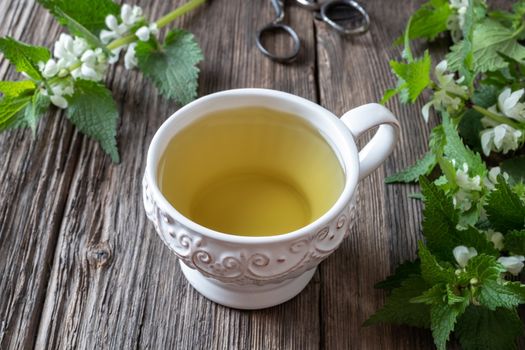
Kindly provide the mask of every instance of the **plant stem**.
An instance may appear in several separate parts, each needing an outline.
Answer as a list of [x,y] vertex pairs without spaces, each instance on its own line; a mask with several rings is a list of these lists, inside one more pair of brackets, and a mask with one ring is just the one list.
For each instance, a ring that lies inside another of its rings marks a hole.
[[162,17],[156,21],[156,24],[159,29],[165,26],[177,18],[181,16],[199,6],[203,4],[207,0],[192,0],[187,3],[179,7],[173,11]]
[[478,112],[491,119],[499,123],[507,124],[508,125],[516,129],[523,129],[525,126],[522,126],[521,124],[514,121],[509,118],[506,117],[492,112],[482,107],[477,105],[473,105],[472,108]]
[[[181,6],[164,16],[159,19],[155,22],[159,29],[167,25],[179,17],[194,9],[199,6],[203,4],[207,0],[192,0],[187,3]],[[108,50],[112,50],[121,46],[129,44],[137,40],[135,34],[131,34],[124,37],[115,40],[111,42],[106,46]]]
[[117,48],[131,43],[135,41],[137,39],[136,38],[135,34],[131,34],[126,36],[115,40],[109,43],[106,47],[108,50],[112,50]]
[[525,22],[522,22],[522,23],[518,29],[513,33],[512,38],[515,38],[523,32],[524,29],[525,31]]

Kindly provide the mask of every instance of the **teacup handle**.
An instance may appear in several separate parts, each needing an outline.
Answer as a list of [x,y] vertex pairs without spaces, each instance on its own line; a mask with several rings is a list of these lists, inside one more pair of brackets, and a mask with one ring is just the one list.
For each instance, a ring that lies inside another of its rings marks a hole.
[[343,122],[350,130],[355,139],[359,138],[363,133],[372,128],[379,126],[374,136],[359,153],[360,171],[359,176],[359,180],[363,179],[381,165],[394,149],[400,133],[400,124],[394,115],[385,107],[376,103],[370,103],[353,109],[345,113],[341,118]]

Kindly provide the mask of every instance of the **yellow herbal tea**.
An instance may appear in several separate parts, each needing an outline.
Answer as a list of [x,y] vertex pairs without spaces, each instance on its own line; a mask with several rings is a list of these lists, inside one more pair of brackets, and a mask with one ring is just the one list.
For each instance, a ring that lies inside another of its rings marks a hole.
[[201,225],[228,234],[248,236],[267,236],[283,234],[300,228],[312,222],[328,211],[340,195],[344,185],[344,172],[336,154],[319,132],[302,119],[286,113],[261,107],[248,107],[220,111],[211,113],[184,128],[171,140],[161,159],[158,175],[162,193],[179,212]]

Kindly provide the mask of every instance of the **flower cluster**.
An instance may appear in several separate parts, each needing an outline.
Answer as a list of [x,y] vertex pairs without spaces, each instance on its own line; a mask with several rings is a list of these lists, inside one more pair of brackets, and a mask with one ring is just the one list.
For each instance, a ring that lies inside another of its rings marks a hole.
[[[453,197],[453,202],[455,207],[460,209],[463,212],[469,211],[471,209],[473,201],[477,201],[481,196],[481,193],[483,189],[480,176],[478,175],[471,177],[469,175],[469,169],[467,164],[463,163],[461,168],[457,169],[455,174],[456,182],[458,188]],[[452,160],[452,164],[455,166],[457,161]]]
[[64,79],[69,75],[75,79],[83,79],[97,81],[102,80],[108,65],[106,56],[103,52],[101,48],[91,49],[86,40],[79,37],[75,37],[62,33],[55,45],[53,53],[53,57],[46,62],[39,62],[39,69],[43,77],[47,79],[49,83],[49,89],[42,90],[43,95],[49,95],[51,102],[59,108],[67,108],[68,104],[65,96],[73,95],[73,83]]
[[[523,131],[505,123],[499,123],[485,116],[482,120],[482,124],[486,129],[481,132],[480,136],[483,153],[488,156],[493,150],[505,154],[512,150],[516,150],[522,145],[525,140],[525,136]],[[498,103],[488,109],[489,112],[503,119],[509,119],[510,122],[517,122],[525,128],[525,104],[518,101],[523,97],[525,90],[522,89],[512,92],[510,88],[505,88],[498,97]]]
[[[525,265],[525,257],[523,256],[512,255],[507,257],[504,256],[497,259],[497,260],[506,270],[508,272],[515,276],[517,276],[522,270]],[[453,252],[454,257],[460,268],[465,268],[465,267],[470,259],[478,255],[478,254],[475,248],[463,246],[454,247]]]
[[[39,70],[48,83],[48,87],[42,90],[43,94],[49,96],[51,103],[60,108],[68,108],[67,96],[71,96],[74,92],[72,79],[83,79],[97,82],[103,80],[108,65],[118,62],[120,51],[127,48],[124,60],[126,69],[133,69],[137,64],[137,59],[135,55],[135,43],[120,46],[112,50],[112,55],[108,57],[102,48],[92,48],[84,38],[66,34],[61,34],[55,45],[52,58],[45,62],[39,62]],[[100,34],[101,43],[105,44],[132,34],[136,35],[137,39],[143,41],[148,41],[152,35],[158,35],[156,23],[148,24],[143,17],[143,12],[141,7],[124,4],[121,8],[120,19],[111,14],[106,17],[105,23],[110,30],[102,30]]]
[[454,74],[450,73],[446,74],[448,64],[445,59],[435,66],[434,75],[436,79],[436,84],[438,88],[435,92],[431,100],[423,106],[422,111],[424,119],[428,122],[430,106],[438,110],[451,112],[455,112],[459,110],[463,107],[463,101],[468,97],[467,92],[468,90],[466,86],[460,85],[463,82],[464,78],[454,79]]
[[[454,207],[462,213],[472,212],[470,210],[477,210],[478,215],[482,218],[487,217],[483,208],[486,199],[486,195],[495,189],[495,186],[498,182],[498,176],[502,175],[505,180],[509,180],[509,175],[501,171],[500,167],[494,167],[489,170],[486,176],[482,177],[479,175],[472,176],[469,172],[469,167],[466,163],[458,164],[455,159],[451,159],[451,164],[454,169],[454,173],[452,178],[448,178],[444,175],[436,180],[436,185],[440,186],[448,193],[452,196],[452,200]],[[457,227],[461,229],[473,223],[469,221],[461,222]],[[492,237],[488,240],[498,240],[498,235]],[[494,242],[496,246],[498,242]]]
[[[144,19],[142,9],[136,5],[132,7],[126,4],[121,7],[120,19],[113,15],[108,15],[105,20],[105,23],[109,30],[102,30],[100,34],[100,38],[103,43],[106,44],[113,40],[120,39],[132,33],[134,28],[138,27],[134,32],[134,33],[140,41],[148,41],[151,35],[158,35],[158,29],[156,23],[147,24]],[[112,56],[109,60],[110,63],[114,63],[118,61],[120,53],[123,49],[127,49],[124,59],[126,69],[133,69],[137,64],[137,60],[135,56],[135,51],[136,43],[132,43],[128,45],[121,46],[112,50]]]

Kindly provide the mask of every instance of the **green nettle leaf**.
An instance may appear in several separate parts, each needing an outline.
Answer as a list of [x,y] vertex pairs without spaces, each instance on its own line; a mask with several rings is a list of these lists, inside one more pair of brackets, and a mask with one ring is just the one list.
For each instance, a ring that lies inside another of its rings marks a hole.
[[466,303],[452,305],[444,304],[434,304],[431,308],[431,328],[435,344],[438,350],[446,350],[446,345],[450,334],[454,329],[457,318],[463,313],[468,303]]
[[515,230],[511,231],[506,234],[504,239],[505,245],[505,249],[515,255],[525,255],[525,229],[521,230]]
[[474,38],[474,29],[477,23],[486,16],[486,9],[485,0],[468,0],[468,5],[464,15],[463,34],[463,38],[461,47],[458,52],[458,58],[459,66],[457,70],[465,79],[465,85],[472,86],[477,73],[473,72],[474,60],[473,44]]
[[31,102],[32,96],[16,96],[14,97],[5,97],[0,100],[0,131],[3,131],[9,128],[18,126],[20,120],[23,120],[24,116],[24,110]]
[[459,339],[461,345],[464,350],[498,350],[502,349],[509,350],[517,349],[516,338],[523,334],[523,325],[515,310],[499,308],[493,311],[481,306],[474,305],[470,305],[460,317],[459,317],[455,333]]
[[474,152],[480,153],[482,150],[481,146],[480,133],[484,128],[481,122],[483,116],[478,112],[473,109],[468,109],[463,115],[458,126],[458,131],[465,144],[471,147]]
[[511,230],[519,230],[525,228],[525,206],[518,197],[512,190],[503,177],[500,175],[494,191],[489,194],[486,206],[485,207],[488,217],[495,230],[504,233]]
[[455,278],[454,268],[450,265],[446,266],[442,266],[420,240],[418,254],[420,258],[421,262],[421,274],[425,281],[431,285],[434,285],[442,283],[447,283],[452,282]]
[[384,306],[367,320],[363,326],[367,326],[379,323],[386,322],[397,324],[406,324],[412,326],[430,328],[430,307],[423,303],[411,303],[410,300],[422,294],[431,287],[419,276],[414,275],[404,280],[399,288],[394,289],[392,293],[388,298]]
[[505,270],[501,264],[499,264],[494,256],[484,254],[480,254],[473,257],[469,260],[465,270],[469,278],[473,278],[477,279],[479,284],[483,284],[488,281],[496,281]]
[[483,178],[487,173],[487,169],[479,154],[472,151],[467,147],[464,144],[459,136],[457,131],[448,115],[444,114],[443,117],[443,126],[446,138],[446,143],[444,147],[444,154],[450,159],[455,159],[456,163],[461,166],[465,162],[469,168],[469,175],[472,176],[478,175]]
[[28,45],[9,37],[0,38],[0,50],[9,61],[15,66],[18,72],[23,72],[35,80],[43,80],[42,76],[38,68],[38,62],[46,62],[50,57],[50,53],[48,49],[44,47]]
[[[497,53],[500,52],[521,62],[525,56],[525,46],[518,43],[516,36],[519,33],[512,30],[491,19],[486,19],[474,27],[472,42],[472,51],[473,57],[472,64],[475,72],[480,72],[493,71],[499,69],[504,68],[509,64]],[[464,46],[466,45],[464,40],[451,47],[451,51],[447,56],[448,65],[449,69],[457,71],[461,68],[462,64]]]
[[437,159],[435,155],[431,152],[427,152],[423,157],[414,164],[403,170],[395,174],[390,176],[385,179],[385,183],[394,183],[405,182],[403,183],[417,182],[420,176],[426,176],[430,174],[435,167],[437,163]]
[[[118,15],[120,10],[120,6],[111,0],[92,0],[88,1],[82,0],[38,0],[39,3],[51,12],[60,23],[68,27],[72,34],[80,36],[84,36],[85,32],[71,23],[70,19],[72,19],[86,29],[97,36],[101,30],[106,28],[105,21],[106,16],[110,14]],[[68,15],[65,18],[64,14]]]
[[502,171],[507,173],[510,177],[510,180],[515,183],[525,182],[525,155],[524,155],[513,158],[504,160],[500,165]]
[[498,96],[501,91],[501,89],[495,86],[491,85],[481,85],[474,93],[472,97],[472,102],[475,104],[484,108],[488,108],[496,104],[497,104],[497,100]]
[[512,309],[523,302],[525,287],[523,290],[519,282],[514,283],[505,281],[501,278],[501,274],[505,272],[505,268],[498,262],[494,256],[489,256],[484,254],[480,254],[470,259],[465,269],[467,278],[476,286],[477,294],[477,302],[492,310],[501,307]]
[[118,118],[118,112],[110,91],[105,86],[91,81],[83,80],[75,80],[74,93],[68,100],[67,116],[71,121],[80,131],[98,141],[103,150],[109,155],[114,162],[119,162],[119,156],[116,141],[116,130]]
[[478,300],[483,305],[492,310],[501,307],[509,309],[513,309],[523,302],[523,295],[525,295],[525,287],[521,287],[520,282],[508,282],[505,284],[492,280],[488,280],[481,286]]
[[[481,80],[482,87],[491,87],[499,92],[506,87],[510,87],[513,91],[521,89],[525,84],[525,61],[520,61],[499,52],[498,54],[508,65],[507,67],[496,71],[486,73],[482,81]],[[488,104],[489,105],[481,107],[489,107],[496,103]],[[472,101],[476,104],[482,105],[477,102]]]
[[470,226],[463,230],[458,230],[457,225],[459,221],[459,213],[453,206],[452,199],[445,194],[444,190],[438,187],[422,176],[420,182],[424,199],[425,207],[423,212],[424,216],[423,224],[423,234],[427,240],[428,249],[441,261],[455,262],[452,251],[457,246],[462,245],[475,248],[479,253],[483,253],[489,255],[498,255],[498,251],[494,248],[493,244],[486,239],[485,235],[474,227]]
[[374,287],[380,289],[392,290],[401,286],[402,282],[412,276],[421,274],[420,261],[416,260],[417,261],[408,261],[401,264],[397,267],[393,275],[389,276],[388,278],[381,282],[377,283]]
[[[519,29],[523,22],[523,18],[525,15],[525,1],[519,0],[513,4],[512,8],[512,12],[502,11],[493,11],[488,15],[492,18],[496,20],[506,27],[512,27],[515,31]],[[525,37],[525,32],[521,32],[518,37],[519,40],[523,40]]]
[[441,283],[435,285],[429,289],[419,296],[415,297],[410,300],[411,303],[424,303],[429,305],[442,303],[446,298],[447,294],[446,285]]
[[429,141],[429,147],[430,151],[434,153],[436,156],[440,156],[443,154],[444,150],[444,146],[446,143],[446,138],[444,130],[442,125],[438,125],[431,130]]
[[440,260],[454,262],[452,251],[455,247],[462,244],[456,232],[456,226],[459,219],[458,212],[454,207],[451,198],[448,198],[443,190],[439,188],[424,177],[420,177],[420,184],[424,198],[425,206],[423,213],[424,219],[422,224],[423,228],[423,234],[427,240],[427,245],[431,252]]
[[158,48],[154,41],[140,42],[139,41],[135,49],[139,68],[145,75],[153,81],[159,90],[165,97],[172,98],[182,104],[186,104],[192,101],[197,95],[197,82],[199,69],[196,65],[203,59],[202,53],[192,34],[182,30],[174,30],[168,33],[162,48]]
[[36,87],[35,83],[30,80],[24,80],[22,81],[0,81],[0,92],[6,97],[14,97],[24,95],[28,95],[32,94]]
[[399,87],[398,85],[397,90],[407,90],[410,102],[415,102],[418,97],[426,87],[427,88],[431,83],[430,75],[431,61],[428,51],[425,51],[423,58],[414,60],[407,63],[398,62],[393,60],[389,62],[393,71],[403,82]]
[[[429,40],[433,40],[441,33],[447,31],[447,21],[453,10],[450,8],[448,0],[431,0],[423,5],[411,16],[411,25],[409,29],[409,36],[410,40],[421,38],[425,38]],[[395,43],[402,43],[402,38],[398,38]]]
[[[452,284],[448,283],[446,286],[447,296],[447,304],[452,305],[460,303],[462,304],[469,303],[469,298],[463,295],[457,295],[456,292],[455,288]],[[468,295],[468,291],[463,291],[463,293]]]
[[24,114],[24,125],[20,126],[27,126],[31,128],[33,132],[33,136],[35,134],[38,121],[42,116],[49,108],[50,104],[50,100],[48,96],[44,95],[37,90],[33,96],[30,104],[26,108]]

